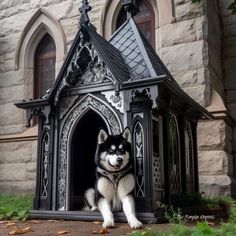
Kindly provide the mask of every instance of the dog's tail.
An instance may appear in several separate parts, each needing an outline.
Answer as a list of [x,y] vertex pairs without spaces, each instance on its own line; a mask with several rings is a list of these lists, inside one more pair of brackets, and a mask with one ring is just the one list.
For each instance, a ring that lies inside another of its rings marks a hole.
[[86,191],[84,195],[84,198],[86,206],[84,209],[84,210],[95,211],[97,210],[97,207],[95,201],[95,190],[92,188],[91,188],[87,190]]

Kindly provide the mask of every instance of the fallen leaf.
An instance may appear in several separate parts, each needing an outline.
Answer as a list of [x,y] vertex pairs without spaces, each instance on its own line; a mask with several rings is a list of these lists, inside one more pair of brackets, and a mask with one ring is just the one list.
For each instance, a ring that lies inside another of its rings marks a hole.
[[99,225],[103,223],[100,221],[94,221],[93,223],[97,225]]
[[9,232],[9,235],[15,235],[24,234],[29,232],[33,232],[32,231],[31,227],[20,228],[20,227],[15,226],[13,231]]
[[216,224],[213,222],[208,222],[208,225],[213,226]]
[[16,223],[12,222],[9,223],[8,221],[4,226],[4,228],[9,228],[16,225]]
[[35,224],[38,224],[43,222],[39,220],[31,220],[27,222]]
[[64,230],[63,231],[59,231],[58,230],[57,235],[63,235],[69,233],[69,231]]
[[93,234],[108,234],[109,233],[107,229],[105,228],[104,228],[97,230],[93,231]]
[[48,220],[48,222],[60,222],[57,220]]

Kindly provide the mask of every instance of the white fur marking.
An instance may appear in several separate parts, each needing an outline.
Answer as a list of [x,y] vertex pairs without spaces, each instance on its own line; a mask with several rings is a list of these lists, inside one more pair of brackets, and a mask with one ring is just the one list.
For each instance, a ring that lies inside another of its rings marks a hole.
[[117,193],[120,199],[121,199],[132,192],[135,186],[135,182],[133,174],[129,174],[125,176],[121,179],[120,180],[118,186]]
[[91,207],[91,211],[93,211],[97,209],[95,202],[95,190],[92,188],[88,189],[85,193],[85,197],[88,203]]
[[109,135],[105,132],[107,131],[105,131],[102,129],[101,129],[98,135],[98,144],[101,144],[105,142],[108,136]]
[[115,190],[113,184],[106,178],[102,177],[100,178],[99,179],[97,185],[98,190],[102,196],[108,200],[110,203],[114,197],[115,193]]
[[112,215],[110,204],[107,199],[103,198],[101,199],[100,199],[98,203],[98,207],[102,215],[104,220],[103,224],[103,228],[114,227],[114,222],[113,213]]
[[139,221],[137,219],[135,215],[134,202],[133,197],[131,195],[127,195],[129,196],[126,196],[121,199],[123,206],[123,210],[126,216],[128,222],[131,228],[136,228],[134,229],[142,228],[142,223]]
[[125,140],[131,143],[131,133],[129,129],[130,128],[126,128],[123,132],[122,136],[123,136],[124,139],[127,139]]

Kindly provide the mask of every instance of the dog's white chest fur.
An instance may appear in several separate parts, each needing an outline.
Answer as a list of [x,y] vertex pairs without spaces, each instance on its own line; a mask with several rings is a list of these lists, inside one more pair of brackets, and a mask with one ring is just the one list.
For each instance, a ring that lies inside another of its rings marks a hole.
[[112,202],[113,202],[113,209],[118,210],[120,209],[120,200],[124,197],[131,193],[134,188],[135,183],[133,174],[128,174],[123,177],[121,177],[117,182],[113,175],[109,176],[107,177],[109,178],[103,177],[99,178],[97,185],[98,190],[103,197],[108,200]]

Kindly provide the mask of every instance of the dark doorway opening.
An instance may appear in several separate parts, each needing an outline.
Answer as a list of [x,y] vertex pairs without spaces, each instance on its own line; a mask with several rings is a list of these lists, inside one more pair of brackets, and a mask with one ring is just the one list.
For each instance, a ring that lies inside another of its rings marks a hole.
[[75,129],[72,137],[71,148],[71,155],[70,178],[70,189],[69,193],[70,195],[70,210],[82,210],[84,206],[84,193],[88,188],[93,187],[96,180],[95,171],[96,165],[95,167],[94,158],[96,149],[98,132],[102,128],[108,132],[107,126],[104,121],[97,113],[90,109],[79,121]]

